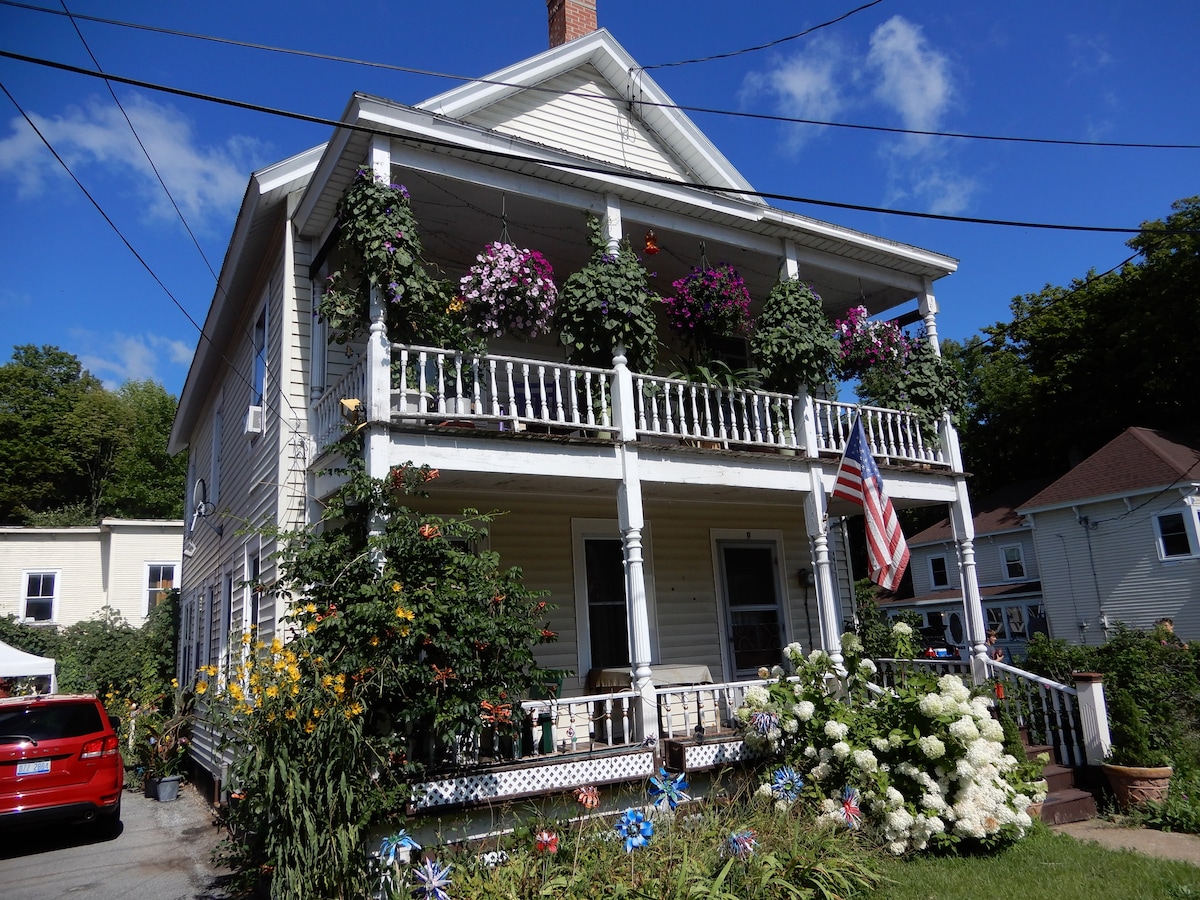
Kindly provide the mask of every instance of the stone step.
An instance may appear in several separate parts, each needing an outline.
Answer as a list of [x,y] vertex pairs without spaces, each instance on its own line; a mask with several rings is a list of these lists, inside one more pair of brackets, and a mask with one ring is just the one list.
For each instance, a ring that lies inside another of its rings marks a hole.
[[1072,788],[1072,789],[1055,791],[1047,795],[1040,812],[1040,819],[1050,825],[1082,821],[1097,817],[1097,809],[1094,796],[1088,792]]

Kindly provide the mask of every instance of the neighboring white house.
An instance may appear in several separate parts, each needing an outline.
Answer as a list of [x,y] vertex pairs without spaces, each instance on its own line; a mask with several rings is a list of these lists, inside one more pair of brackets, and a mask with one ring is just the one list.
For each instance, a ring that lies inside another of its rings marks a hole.
[[[982,499],[974,500],[975,561],[986,626],[997,631],[998,643],[1018,659],[1025,643],[1035,633],[1048,632],[1032,526],[1016,512],[1016,507],[1043,487],[1046,482],[1013,484]],[[945,640],[967,652],[966,616],[959,555],[951,523],[948,517],[909,538],[914,596],[886,601],[884,605],[890,615],[908,608],[920,612],[930,635],[944,634]]]
[[99,526],[56,528],[0,526],[0,616],[13,615],[26,623],[66,626],[94,617],[105,605],[111,607],[132,624],[139,627],[153,607],[178,582],[182,558],[184,522],[175,520],[136,520],[104,519]]
[[[181,679],[229,659],[230,636],[252,626],[269,636],[285,611],[256,586],[275,580],[274,542],[238,531],[241,523],[309,524],[335,484],[319,473],[337,461],[329,449],[345,427],[338,402],[361,401],[368,472],[378,477],[409,460],[441,470],[425,511],[452,516],[465,507],[507,510],[490,528],[489,546],[557,605],[550,624],[560,640],[537,648],[542,665],[572,670],[564,695],[625,690],[609,714],[630,716],[625,736],[652,743],[676,724],[660,690],[673,681],[727,683],[754,677],[790,640],[836,653],[851,581],[837,518],[857,510],[827,501],[855,409],[853,404],[746,390],[729,395],[653,373],[630,372],[621,355],[601,370],[571,365],[553,338],[526,344],[493,341],[489,357],[462,359],[451,350],[393,345],[387,338],[382,300],[373,298],[371,340],[331,349],[313,303],[331,269],[336,204],[360,168],[407,187],[428,259],[456,279],[505,228],[516,244],[541,250],[563,280],[589,259],[585,215],[601,217],[613,241],[625,235],[639,248],[651,228],[666,251],[652,258],[660,293],[702,258],[737,263],[758,308],[780,276],[813,283],[831,317],[864,303],[872,314],[923,322],[936,347],[934,281],[956,270],[955,259],[769,206],[606,30],[595,30],[595,5],[566,0],[591,23],[542,54],[415,106],[356,93],[328,142],[252,174],[173,426],[169,448],[189,451],[189,552],[182,571]],[[895,505],[943,505],[959,521],[958,548],[976,615],[969,634],[982,643],[982,619],[974,586],[970,506],[956,436],[947,419],[938,438],[924,444],[911,416],[898,411],[866,410],[872,447]],[[612,399],[612,422],[581,421],[575,401],[583,377]],[[759,414],[784,408],[791,426],[782,436],[760,426]],[[215,776],[222,761],[200,733],[193,750]],[[716,434],[699,427],[696,408],[720,411]],[[600,778],[604,773],[581,770],[565,778]],[[674,412],[653,398],[678,397]],[[579,700],[570,714],[599,706]]]
[[1031,525],[1051,634],[1076,643],[1101,644],[1116,622],[1147,630],[1161,617],[1173,618],[1176,631],[1186,642],[1200,639],[1200,442],[1145,428],[1131,427],[1040,492],[1021,503],[1018,511]]

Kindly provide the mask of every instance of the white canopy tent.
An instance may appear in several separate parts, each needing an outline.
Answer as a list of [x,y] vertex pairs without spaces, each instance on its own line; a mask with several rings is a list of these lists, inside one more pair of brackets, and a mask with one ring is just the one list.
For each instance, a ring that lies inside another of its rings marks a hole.
[[57,691],[56,669],[56,661],[53,659],[41,657],[20,650],[0,641],[0,678],[49,676],[50,682],[50,693]]

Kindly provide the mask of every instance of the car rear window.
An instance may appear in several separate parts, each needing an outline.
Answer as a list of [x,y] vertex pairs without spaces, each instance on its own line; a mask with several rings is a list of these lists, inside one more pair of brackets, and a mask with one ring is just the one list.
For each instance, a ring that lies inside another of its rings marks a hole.
[[37,741],[51,740],[83,736],[104,730],[97,703],[79,703],[24,706],[0,710],[0,743],[13,743],[27,737]]

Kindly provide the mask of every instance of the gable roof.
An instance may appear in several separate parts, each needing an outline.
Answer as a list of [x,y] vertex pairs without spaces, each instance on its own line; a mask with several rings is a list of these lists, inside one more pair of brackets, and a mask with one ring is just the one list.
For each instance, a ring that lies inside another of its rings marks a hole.
[[1057,480],[1021,505],[1020,513],[1025,514],[1073,504],[1085,500],[1118,497],[1200,481],[1200,442],[1182,439],[1148,428],[1130,427]]
[[[600,29],[418,104],[417,108],[627,168],[639,169],[676,180],[697,182],[716,188],[754,190],[749,183],[606,29]],[[613,123],[621,123],[619,147],[594,140],[600,131],[614,132]],[[600,128],[554,128],[564,120],[607,124]]]
[[[972,520],[976,536],[1014,531],[1028,528],[1017,510],[1025,501],[1047,486],[1046,478],[1010,484],[977,501],[972,501]],[[948,517],[907,539],[910,547],[940,543],[953,540],[954,534]]]

